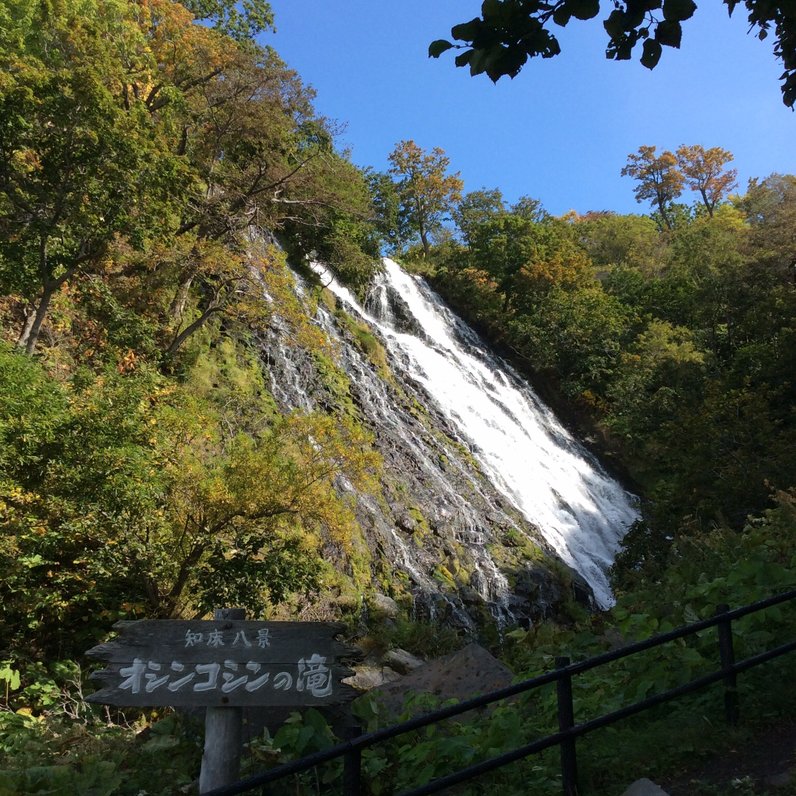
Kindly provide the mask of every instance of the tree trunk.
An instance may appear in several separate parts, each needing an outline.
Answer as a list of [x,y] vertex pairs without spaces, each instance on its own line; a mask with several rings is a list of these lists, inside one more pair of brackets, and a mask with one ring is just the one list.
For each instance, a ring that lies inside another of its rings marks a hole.
[[709,218],[713,218],[714,212],[713,204],[710,203],[707,197],[706,192],[702,187],[700,191],[703,201],[709,214]]
[[423,257],[427,258],[430,252],[430,245],[427,234],[425,228],[421,225],[419,232],[423,248]]
[[52,298],[55,292],[62,282],[60,280],[55,282],[51,282],[44,285],[42,296],[35,311],[29,318],[17,343],[18,348],[23,348],[28,355],[33,354],[37,344],[43,322],[46,315]]
[[171,317],[175,324],[179,327],[187,302],[190,288],[193,281],[194,276],[190,276],[181,282],[176,293],[169,310]]
[[665,225],[668,230],[672,230],[673,226],[672,222],[666,210],[666,206],[664,202],[659,202],[659,211]]
[[30,334],[36,315],[35,307],[31,307],[26,316],[26,319],[22,330],[16,344],[17,348],[24,349]]
[[223,305],[220,303],[214,303],[203,312],[201,316],[194,321],[176,336],[164,353],[166,357],[172,357],[189,336],[199,329],[212,315],[223,310]]

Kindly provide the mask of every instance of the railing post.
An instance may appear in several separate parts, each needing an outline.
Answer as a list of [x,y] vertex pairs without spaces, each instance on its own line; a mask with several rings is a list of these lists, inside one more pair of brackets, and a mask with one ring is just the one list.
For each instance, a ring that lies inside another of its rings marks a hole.
[[[354,748],[345,753],[344,759],[343,782],[343,792],[344,796],[360,796],[361,792],[361,748]],[[349,740],[358,737],[361,733],[361,726],[353,726],[348,729],[347,735]]]
[[[574,738],[569,738],[561,742],[560,751],[563,792],[564,796],[578,796],[577,779],[576,742]],[[565,731],[574,727],[574,713],[571,676],[567,673],[562,673],[557,680],[557,694],[559,731]],[[556,657],[555,664],[557,669],[565,669],[570,663],[569,657]]]
[[[724,680],[725,690],[724,697],[726,718],[728,723],[733,726],[737,724],[739,719],[739,707],[737,687],[737,676],[733,669],[735,660],[731,622],[729,618],[717,624],[722,672],[725,674]],[[723,604],[717,607],[716,616],[729,613],[729,605]]]

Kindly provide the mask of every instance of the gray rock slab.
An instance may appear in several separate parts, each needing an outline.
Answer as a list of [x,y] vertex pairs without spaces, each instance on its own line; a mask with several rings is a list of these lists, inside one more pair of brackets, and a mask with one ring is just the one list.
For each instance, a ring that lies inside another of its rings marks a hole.
[[395,648],[387,652],[383,658],[383,663],[398,672],[405,675],[425,665],[425,661],[400,648]]
[[401,678],[400,674],[392,668],[385,666],[374,666],[364,665],[354,667],[355,674],[351,677],[345,678],[343,682],[360,691],[368,691],[383,686]]
[[[459,651],[429,662],[396,681],[374,689],[370,692],[390,717],[396,717],[402,713],[405,702],[410,695],[426,694],[444,701],[454,699],[459,701],[505,687],[512,683],[514,676],[511,670],[478,644],[472,643]],[[420,707],[414,713],[424,712],[424,708]]]
[[642,778],[633,783],[621,796],[669,796],[666,792],[656,784],[647,778]]

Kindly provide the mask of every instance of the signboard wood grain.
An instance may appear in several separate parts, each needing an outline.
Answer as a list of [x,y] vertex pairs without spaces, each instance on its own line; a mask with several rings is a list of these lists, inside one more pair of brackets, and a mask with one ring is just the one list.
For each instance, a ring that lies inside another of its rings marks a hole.
[[338,623],[292,622],[263,622],[240,620],[142,620],[116,623],[119,638],[88,650],[86,655],[106,662],[107,667],[91,676],[101,684],[101,689],[88,697],[88,701],[119,706],[205,706],[212,707],[255,706],[322,706],[348,701],[357,692],[340,681],[354,673],[344,662],[357,656],[357,650],[336,639],[345,627]]

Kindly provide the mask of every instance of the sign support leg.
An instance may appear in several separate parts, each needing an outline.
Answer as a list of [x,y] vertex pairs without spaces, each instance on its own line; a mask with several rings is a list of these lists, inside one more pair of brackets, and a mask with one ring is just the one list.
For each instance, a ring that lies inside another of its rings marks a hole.
[[[208,707],[206,711],[204,749],[201,766],[199,789],[200,794],[231,784],[239,779],[241,753],[242,749],[242,707]],[[245,609],[217,609],[213,614],[216,621],[245,619]]]

